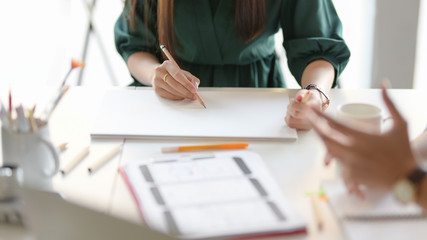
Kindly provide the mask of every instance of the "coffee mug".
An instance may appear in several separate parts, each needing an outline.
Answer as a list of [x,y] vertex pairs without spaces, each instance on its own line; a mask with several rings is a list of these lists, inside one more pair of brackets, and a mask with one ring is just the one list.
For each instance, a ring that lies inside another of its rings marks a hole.
[[59,170],[59,157],[56,149],[51,142],[49,132],[48,125],[46,125],[33,132],[15,132],[5,127],[2,127],[2,143],[3,165],[10,165],[17,166],[22,169],[22,186],[30,188],[44,190],[52,190],[52,178]]
[[381,108],[371,104],[363,103],[346,103],[338,107],[336,116],[337,120],[341,122],[350,127],[370,133],[381,133],[382,124],[385,119],[383,119],[382,112]]

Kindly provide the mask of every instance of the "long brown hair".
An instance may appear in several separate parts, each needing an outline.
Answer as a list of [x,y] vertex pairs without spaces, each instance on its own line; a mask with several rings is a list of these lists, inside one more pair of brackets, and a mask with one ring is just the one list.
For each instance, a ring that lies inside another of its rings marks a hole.
[[[235,24],[238,37],[248,43],[253,40],[264,32],[266,24],[266,13],[265,0],[234,0]],[[173,48],[174,44],[178,43],[174,30],[174,0],[157,0],[157,31],[159,42],[166,46],[173,55],[175,51]],[[136,28],[135,19],[135,15],[137,4],[137,2],[142,0],[129,0],[130,6],[130,24],[131,28]],[[149,23],[148,12],[153,8],[155,0],[145,0],[144,9],[144,21],[147,26]]]

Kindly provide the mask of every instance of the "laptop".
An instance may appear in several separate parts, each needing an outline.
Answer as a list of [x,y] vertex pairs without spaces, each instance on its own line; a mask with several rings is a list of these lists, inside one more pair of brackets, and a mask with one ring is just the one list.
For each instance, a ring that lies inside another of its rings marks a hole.
[[36,236],[38,240],[95,240],[100,239],[104,240],[131,239],[168,240],[177,239],[172,237],[152,230],[146,227],[129,222],[98,212],[77,205],[64,200],[59,194],[51,192],[47,192],[25,189],[23,192],[23,198],[26,203],[22,213],[25,225]]

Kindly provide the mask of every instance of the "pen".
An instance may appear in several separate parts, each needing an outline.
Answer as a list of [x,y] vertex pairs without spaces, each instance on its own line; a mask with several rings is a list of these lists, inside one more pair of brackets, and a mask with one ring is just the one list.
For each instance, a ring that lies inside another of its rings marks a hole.
[[320,232],[323,228],[323,219],[320,212],[319,207],[317,203],[316,194],[312,194],[311,196],[311,200],[312,208],[315,219],[317,226],[317,228]]
[[89,146],[83,149],[70,161],[69,165],[62,170],[59,171],[63,174],[61,175],[65,175],[72,171],[89,153]]
[[[167,57],[175,66],[176,67],[181,71],[180,67],[178,65],[175,60],[174,60],[172,56],[163,44],[160,44],[160,47],[161,49]],[[204,102],[198,93],[196,92],[195,94],[198,100],[205,109],[206,107],[206,106]]]
[[199,151],[214,150],[218,150],[239,149],[243,149],[247,147],[248,147],[249,143],[227,143],[223,144],[205,145],[184,146],[170,147],[166,147],[162,148],[162,152],[165,153],[181,152],[190,151]]
[[99,159],[97,163],[96,163],[92,166],[88,167],[89,174],[94,172],[100,168],[106,163],[119,153],[121,152],[123,146],[119,145],[115,147],[102,157]]

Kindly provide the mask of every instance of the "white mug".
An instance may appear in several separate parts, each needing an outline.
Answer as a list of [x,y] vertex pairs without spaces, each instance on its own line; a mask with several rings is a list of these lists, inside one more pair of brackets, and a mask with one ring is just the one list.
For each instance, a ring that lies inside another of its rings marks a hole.
[[12,131],[6,127],[2,127],[2,143],[3,165],[12,165],[17,166],[22,169],[22,186],[42,190],[52,190],[52,178],[59,170],[59,157],[56,149],[53,145],[50,140],[48,125],[46,125],[34,132],[25,132],[21,133]]
[[353,128],[367,132],[372,133],[381,133],[382,125],[383,121],[382,112],[381,108],[371,104],[363,103],[346,103],[338,107],[336,116],[337,120]]

